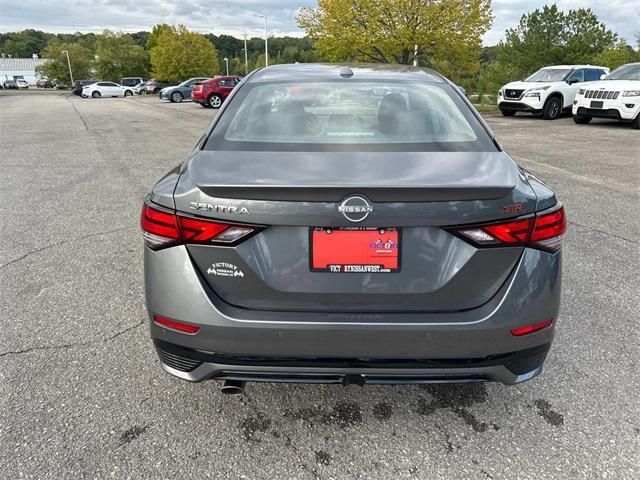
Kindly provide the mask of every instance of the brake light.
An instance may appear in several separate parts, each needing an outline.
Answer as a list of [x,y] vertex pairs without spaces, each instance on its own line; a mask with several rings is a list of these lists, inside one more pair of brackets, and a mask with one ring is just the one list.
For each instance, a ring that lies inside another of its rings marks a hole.
[[154,315],[153,319],[155,323],[170,329],[183,333],[191,334],[192,335],[198,332],[200,328],[198,326],[187,324],[166,318],[158,315]]
[[531,244],[554,251],[560,250],[561,242],[567,230],[567,223],[563,206],[561,208],[551,213],[537,217],[535,223],[535,227],[530,240]]
[[223,245],[234,245],[240,240],[257,231],[261,227],[229,224],[221,222],[176,215],[150,207],[145,203],[142,208],[141,219],[141,226],[145,243],[150,248],[154,250],[184,243],[192,244]]
[[141,214],[141,226],[144,242],[152,249],[169,246],[176,243],[180,240],[180,233],[178,228],[177,219],[175,215],[154,209],[144,203]]
[[514,329],[511,330],[511,334],[515,336],[521,336],[536,332],[544,329],[552,325],[554,319],[550,319],[531,325],[530,325]]
[[552,212],[539,214],[506,222],[455,228],[451,231],[479,246],[528,246],[550,251],[556,251],[560,249],[562,240],[567,228],[566,218],[564,208],[560,207]]

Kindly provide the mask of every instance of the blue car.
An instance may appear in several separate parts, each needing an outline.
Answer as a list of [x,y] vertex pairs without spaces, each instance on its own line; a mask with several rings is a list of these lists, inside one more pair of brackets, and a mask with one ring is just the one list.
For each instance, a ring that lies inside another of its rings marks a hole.
[[159,94],[159,98],[162,100],[168,100],[174,103],[179,103],[186,99],[190,99],[193,86],[198,83],[209,80],[209,77],[197,77],[188,79],[176,86],[170,86],[162,89]]

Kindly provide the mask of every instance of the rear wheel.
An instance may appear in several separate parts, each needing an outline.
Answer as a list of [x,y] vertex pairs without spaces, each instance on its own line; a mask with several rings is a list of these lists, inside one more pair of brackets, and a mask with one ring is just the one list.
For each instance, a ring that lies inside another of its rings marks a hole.
[[640,130],[640,111],[632,124],[632,127],[637,130]]
[[130,90],[126,90],[124,93],[124,96],[127,97],[134,95],[132,94],[134,93]]
[[574,116],[573,119],[576,124],[587,124],[591,122],[592,118],[593,117],[578,117]]
[[516,112],[517,111],[509,110],[502,110],[502,109],[500,110],[502,115],[508,117],[515,116]]
[[215,94],[213,94],[208,97],[208,103],[211,108],[215,108],[215,109],[219,108],[222,104],[222,99],[219,95]]
[[547,120],[553,120],[557,119],[560,115],[562,111],[562,102],[559,96],[553,96],[547,100],[544,106],[543,110],[542,117]]
[[183,98],[183,95],[179,92],[174,92],[171,96],[170,100],[173,102],[178,103],[182,102]]
[[101,93],[98,91],[93,91],[91,94],[92,97],[95,98],[99,98],[101,97]]

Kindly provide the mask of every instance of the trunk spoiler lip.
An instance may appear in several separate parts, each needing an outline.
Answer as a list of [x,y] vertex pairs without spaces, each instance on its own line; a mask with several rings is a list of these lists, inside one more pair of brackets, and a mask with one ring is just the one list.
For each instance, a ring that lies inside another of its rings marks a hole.
[[511,194],[517,185],[437,185],[431,186],[379,185],[363,186],[343,184],[333,185],[302,185],[280,184],[199,184],[198,189],[208,196],[217,198],[262,201],[324,202],[338,202],[350,195],[361,195],[374,202],[396,203],[401,202],[441,202],[483,200],[499,199]]

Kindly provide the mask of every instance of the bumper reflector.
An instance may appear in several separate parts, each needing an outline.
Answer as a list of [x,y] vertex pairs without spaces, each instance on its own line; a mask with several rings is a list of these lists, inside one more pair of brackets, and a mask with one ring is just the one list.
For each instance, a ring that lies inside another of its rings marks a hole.
[[535,324],[517,328],[511,330],[512,335],[517,336],[521,336],[536,332],[546,328],[553,324],[553,319],[549,319],[542,322]]
[[193,335],[199,331],[199,327],[193,325],[187,324],[166,318],[158,315],[154,315],[153,319],[155,323],[162,326],[179,332]]

